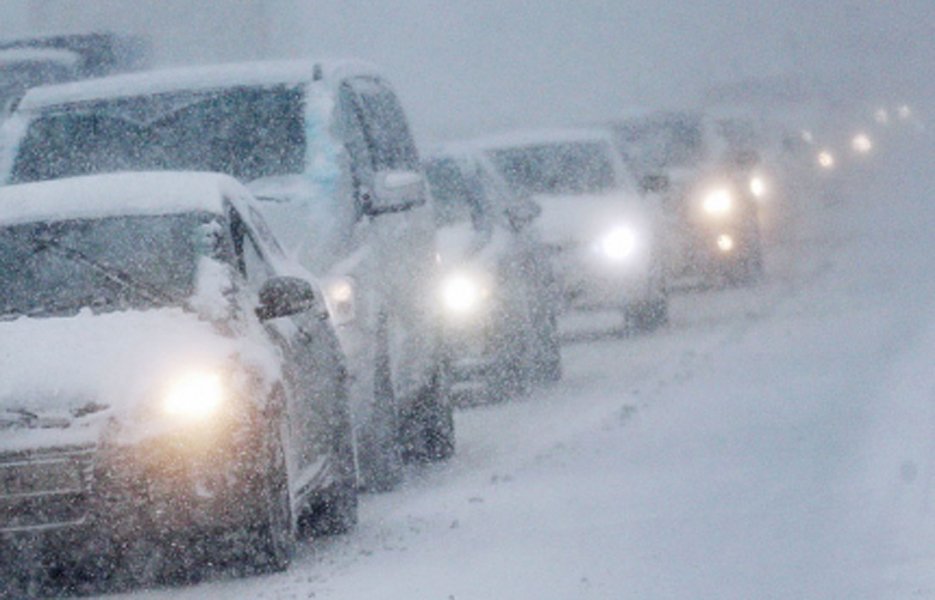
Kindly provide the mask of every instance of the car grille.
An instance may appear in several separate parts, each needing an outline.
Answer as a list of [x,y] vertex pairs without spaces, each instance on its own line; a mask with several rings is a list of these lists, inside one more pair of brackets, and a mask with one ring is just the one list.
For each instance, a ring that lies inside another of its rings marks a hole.
[[62,528],[83,523],[87,516],[89,495],[93,470],[94,448],[68,448],[0,456],[0,533]]

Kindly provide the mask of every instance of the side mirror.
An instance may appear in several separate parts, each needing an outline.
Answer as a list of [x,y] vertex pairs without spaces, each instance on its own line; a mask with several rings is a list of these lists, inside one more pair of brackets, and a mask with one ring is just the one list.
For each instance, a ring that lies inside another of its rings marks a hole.
[[375,174],[373,190],[364,197],[363,213],[372,216],[377,216],[382,214],[402,212],[425,203],[427,194],[425,180],[422,174],[415,171],[397,171],[381,171]]
[[262,321],[298,314],[317,307],[317,299],[312,285],[306,280],[295,277],[273,277],[265,282],[259,292],[259,305],[256,309],[256,315]]
[[664,174],[651,174],[643,177],[640,181],[640,189],[645,193],[663,193],[669,190],[671,183],[670,178]]
[[540,216],[542,212],[541,206],[533,200],[527,198],[523,198],[516,201],[507,208],[504,211],[511,228],[517,233],[527,226]]

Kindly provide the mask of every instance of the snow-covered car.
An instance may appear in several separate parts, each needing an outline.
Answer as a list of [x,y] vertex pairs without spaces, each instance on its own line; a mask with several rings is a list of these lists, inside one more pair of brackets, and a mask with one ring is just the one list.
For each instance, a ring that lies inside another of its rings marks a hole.
[[7,40],[0,42],[0,121],[28,89],[36,86],[70,81],[143,68],[149,61],[148,42],[141,37],[103,33],[79,33]]
[[207,560],[238,560],[252,569],[277,570],[288,566],[298,531],[345,531],[356,523],[357,486],[343,357],[318,285],[301,267],[287,260],[261,220],[250,192],[230,177],[216,174],[163,172],[98,175],[0,188],[0,451],[0,553],[3,567],[21,568],[8,557],[32,558],[45,566],[90,559],[96,572],[119,566],[130,575],[161,573],[202,556]]
[[656,195],[640,193],[614,147],[609,133],[599,129],[568,129],[523,132],[482,139],[475,143],[517,195],[529,197],[542,207],[542,213],[537,224],[550,251],[553,266],[566,309],[587,310],[620,310],[626,326],[629,330],[651,330],[668,321],[668,293],[665,267],[669,238]]
[[219,171],[236,177],[261,200],[261,208],[277,237],[301,265],[324,278],[325,291],[335,311],[339,335],[348,357],[353,413],[362,483],[370,489],[390,489],[401,479],[403,458],[441,459],[454,452],[454,431],[434,296],[436,271],[433,221],[418,154],[404,112],[391,86],[374,67],[350,61],[322,62],[300,60],[223,65],[134,74],[31,90],[5,124],[2,145],[11,150],[0,168],[12,184],[94,172],[173,169]]
[[611,124],[615,144],[632,172],[646,189],[653,189],[664,195],[663,207],[676,233],[669,268],[677,276],[698,276],[744,282],[754,279],[761,273],[763,264],[758,211],[758,197],[766,193],[770,185],[763,173],[758,171],[759,155],[750,143],[750,132],[743,121],[726,119],[717,122],[702,113],[673,111],[649,111],[644,114],[634,114]]
[[425,161],[425,171],[434,202],[439,256],[443,272],[438,296],[444,312],[444,337],[456,392],[497,399],[516,391],[522,391],[532,382],[558,380],[561,376],[561,356],[556,317],[559,309],[552,271],[547,252],[533,221],[539,216],[540,208],[530,199],[514,196],[489,164],[469,148],[448,145],[433,152]]

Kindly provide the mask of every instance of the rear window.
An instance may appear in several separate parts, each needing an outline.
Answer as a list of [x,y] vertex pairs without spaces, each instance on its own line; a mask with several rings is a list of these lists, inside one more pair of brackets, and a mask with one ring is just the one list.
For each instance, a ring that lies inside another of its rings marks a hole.
[[278,86],[269,88],[244,87],[206,93],[178,93],[116,99],[54,108],[45,111],[32,121],[20,146],[11,177],[14,183],[53,179],[86,174],[132,170],[187,170],[224,172],[246,182],[262,177],[301,173],[304,167],[305,145],[302,89],[297,86]]
[[617,184],[613,164],[609,155],[613,150],[606,144],[598,142],[569,142],[499,149],[490,151],[490,158],[504,178],[516,193],[523,195],[530,194],[575,194],[598,193],[612,190]]

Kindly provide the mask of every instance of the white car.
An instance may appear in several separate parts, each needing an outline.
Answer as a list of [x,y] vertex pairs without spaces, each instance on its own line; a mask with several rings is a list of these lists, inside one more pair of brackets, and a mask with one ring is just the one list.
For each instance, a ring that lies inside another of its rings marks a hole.
[[400,481],[403,457],[441,459],[454,452],[454,432],[434,297],[436,270],[432,215],[417,152],[404,113],[390,84],[371,66],[354,62],[301,61],[224,65],[134,74],[30,91],[4,126],[3,146],[14,150],[0,166],[9,182],[37,181],[90,172],[172,169],[221,171],[237,178],[257,196],[276,236],[300,264],[326,279],[326,290],[339,322],[339,333],[347,353],[362,483],[372,489],[388,489]]
[[526,389],[530,383],[560,380],[562,364],[556,317],[559,309],[552,270],[535,222],[541,210],[532,200],[514,196],[488,163],[468,148],[450,144],[431,153],[425,161],[425,169],[435,205],[439,259],[443,274],[439,290],[439,301],[443,308],[445,341],[452,366],[451,372],[456,392],[471,399],[497,400]]
[[640,193],[613,146],[609,133],[602,130],[569,129],[518,133],[478,140],[475,144],[517,194],[529,197],[541,206],[542,212],[537,224],[545,241],[550,247],[553,266],[567,308],[581,310],[618,310],[623,314],[626,327],[631,330],[650,330],[668,321],[668,294],[665,268],[668,237],[656,197]]
[[162,172],[89,176],[0,188],[0,452],[0,571],[0,595],[20,596],[3,588],[28,571],[31,558],[48,570],[77,559],[102,576],[117,567],[129,579],[168,572],[202,558],[207,561],[238,559],[253,569],[280,570],[289,565],[301,521],[320,531],[341,532],[357,522],[357,485],[343,356],[317,283],[268,237],[250,192],[230,177],[216,174]]

